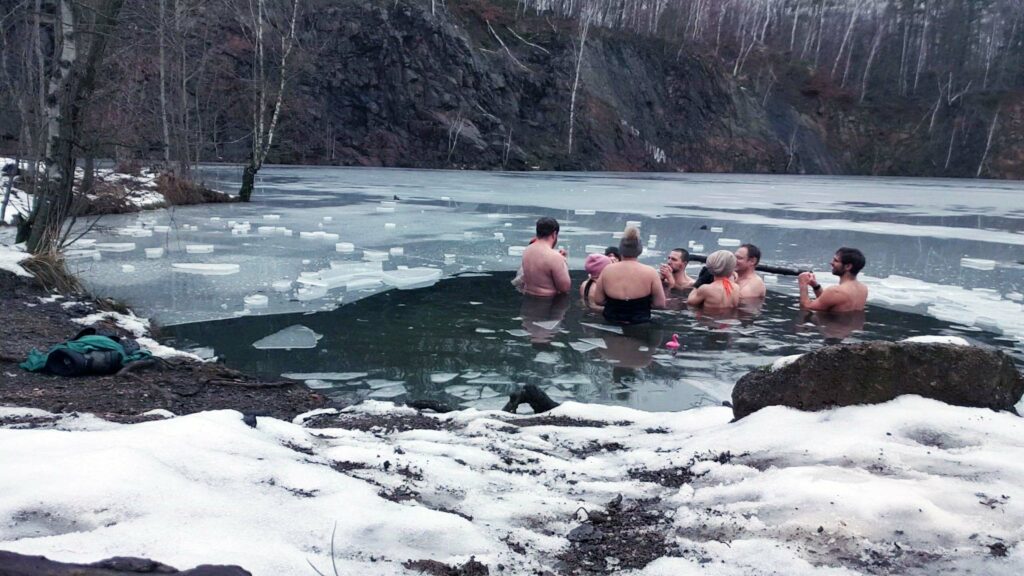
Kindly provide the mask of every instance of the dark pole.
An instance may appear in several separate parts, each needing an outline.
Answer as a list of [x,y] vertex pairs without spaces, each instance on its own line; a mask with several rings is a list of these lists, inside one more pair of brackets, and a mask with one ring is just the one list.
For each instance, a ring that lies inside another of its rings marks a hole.
[[[774,274],[783,275],[796,276],[805,271],[810,271],[810,270],[779,267],[759,264],[754,268],[758,271]],[[689,261],[693,261],[705,263],[707,259],[707,255],[693,254],[689,254]]]

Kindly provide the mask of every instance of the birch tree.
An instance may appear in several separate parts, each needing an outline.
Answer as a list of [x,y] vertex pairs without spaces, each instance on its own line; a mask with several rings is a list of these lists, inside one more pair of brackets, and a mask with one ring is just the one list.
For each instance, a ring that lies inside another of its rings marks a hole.
[[286,31],[281,35],[279,58],[276,68],[276,79],[268,64],[268,52],[272,53],[268,45],[272,25],[270,20],[273,16],[269,13],[266,0],[249,0],[251,35],[253,46],[253,74],[252,143],[250,157],[244,170],[239,196],[244,203],[250,201],[254,188],[256,175],[262,167],[271,148],[280,117],[287,85],[289,60],[296,41],[296,27],[299,11],[299,0],[290,0],[290,15],[286,23]]

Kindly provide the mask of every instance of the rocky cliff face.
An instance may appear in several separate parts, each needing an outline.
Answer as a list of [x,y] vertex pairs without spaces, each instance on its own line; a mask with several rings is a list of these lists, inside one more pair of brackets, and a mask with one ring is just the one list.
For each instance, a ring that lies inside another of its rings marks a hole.
[[[305,68],[286,112],[283,139],[274,161],[380,166],[533,169],[812,173],[974,176],[988,141],[988,128],[998,108],[1002,127],[989,147],[986,174],[1001,177],[1024,176],[1024,147],[1010,127],[1024,122],[1024,99],[1019,95],[996,95],[941,108],[932,122],[928,103],[859,103],[818,83],[808,71],[784,62],[779,82],[764,90],[745,77],[735,78],[712,57],[693,54],[658,40],[592,28],[584,44],[576,22],[515,13],[515,7],[473,0],[432,13],[428,2],[314,1],[307,11]],[[576,96],[572,148],[569,144],[570,105],[576,76],[577,49],[583,43]]]

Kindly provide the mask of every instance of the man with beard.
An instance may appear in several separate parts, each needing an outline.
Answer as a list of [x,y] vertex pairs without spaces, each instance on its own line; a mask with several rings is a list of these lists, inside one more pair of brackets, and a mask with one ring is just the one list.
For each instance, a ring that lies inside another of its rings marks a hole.
[[[798,280],[800,292],[800,304],[802,308],[813,311],[834,312],[851,312],[864,310],[869,288],[857,280],[857,275],[867,262],[860,249],[842,247],[835,254],[831,262],[832,274],[840,277],[839,285],[823,289],[817,282],[813,272],[804,272],[799,275]],[[816,299],[811,301],[809,290],[814,292]]]
[[758,247],[748,243],[740,246],[735,253],[736,261],[736,282],[740,290],[740,299],[757,299],[764,298],[766,294],[766,287],[761,277],[755,272],[755,268],[760,262],[761,253]]
[[666,291],[673,290],[684,290],[693,287],[694,279],[688,276],[685,270],[688,263],[689,255],[687,250],[680,248],[675,248],[669,254],[666,263],[660,266],[659,271],[662,281],[663,286]]
[[542,217],[536,222],[536,241],[530,244],[523,253],[521,282],[517,287],[523,293],[532,296],[547,298],[566,293],[571,289],[571,283],[565,251],[556,250],[560,225],[554,218]]

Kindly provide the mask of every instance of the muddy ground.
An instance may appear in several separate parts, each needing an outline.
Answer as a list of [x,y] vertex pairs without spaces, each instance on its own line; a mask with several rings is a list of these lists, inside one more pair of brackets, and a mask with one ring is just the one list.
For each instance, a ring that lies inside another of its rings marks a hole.
[[[0,344],[0,405],[38,408],[53,412],[89,412],[106,419],[121,422],[135,422],[151,418],[141,414],[154,409],[164,409],[179,415],[214,409],[231,409],[289,420],[300,413],[329,405],[329,400],[301,384],[290,382],[271,382],[255,379],[216,363],[202,363],[181,359],[158,362],[152,367],[121,375],[67,378],[26,372],[18,366],[32,348],[43,350],[74,337],[84,326],[73,321],[111,305],[89,300],[69,307],[64,299],[48,302],[40,301],[51,296],[32,281],[0,270],[0,324],[3,328]],[[107,324],[108,329],[125,332]]]

